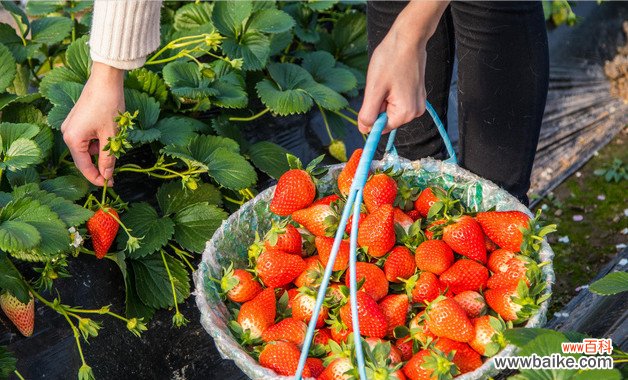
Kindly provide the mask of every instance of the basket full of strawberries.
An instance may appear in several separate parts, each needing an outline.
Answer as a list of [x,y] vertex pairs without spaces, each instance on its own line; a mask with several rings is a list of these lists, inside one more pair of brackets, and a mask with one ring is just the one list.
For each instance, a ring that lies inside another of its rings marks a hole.
[[[453,164],[430,159],[412,162],[395,158],[373,163],[366,183],[357,236],[357,309],[367,377],[380,379],[485,378],[494,374],[493,357],[513,354],[514,346],[508,345],[501,333],[512,326],[538,327],[544,324],[553,276],[551,261],[553,253],[543,238],[553,226],[541,226],[527,208],[501,188]],[[195,275],[196,297],[204,325],[224,357],[232,360],[252,379],[271,379],[294,376],[323,275],[328,262],[341,213],[362,151],[356,150],[346,165],[329,166],[324,174],[312,164],[306,170],[296,166],[281,177],[276,187],[267,189],[226,220],[208,243],[199,268]],[[349,234],[353,222],[349,219],[337,256],[303,372],[303,378],[332,379],[358,378],[349,296]]]

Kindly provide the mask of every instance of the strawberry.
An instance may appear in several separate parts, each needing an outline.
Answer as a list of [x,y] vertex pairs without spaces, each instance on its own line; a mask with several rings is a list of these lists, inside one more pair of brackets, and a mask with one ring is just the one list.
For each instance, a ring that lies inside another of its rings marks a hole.
[[341,304],[349,293],[349,289],[345,286],[339,283],[331,283],[328,288],[326,295],[326,299],[330,306],[331,307],[335,307]]
[[270,205],[270,211],[281,216],[288,216],[297,211],[305,208],[311,205],[315,198],[316,194],[316,188],[311,176],[307,171],[300,169],[291,169],[286,172],[280,177],[275,189],[274,195]]
[[330,205],[334,202],[338,201],[341,198],[336,194],[332,194],[319,199],[313,202],[312,205]]
[[432,240],[438,238],[442,235],[442,229],[441,225],[445,224],[447,220],[443,219],[439,219],[432,222],[426,227],[424,232],[426,237],[428,240]]
[[319,285],[322,279],[324,269],[319,259],[318,255],[305,258],[305,267],[303,271],[294,281],[294,284],[298,287],[309,287]]
[[451,379],[454,376],[459,373],[457,368],[452,361],[453,355],[447,356],[429,349],[423,349],[412,356],[410,360],[404,365],[403,370],[404,374],[411,380]]
[[[360,332],[362,336],[370,337],[383,338],[387,333],[387,321],[386,317],[377,303],[368,293],[359,291],[361,292],[357,292],[357,304]],[[350,331],[352,331],[352,318],[350,306],[350,302],[340,308],[340,315],[342,320]]]
[[397,196],[397,192],[398,188],[395,180],[386,174],[380,173],[372,176],[366,183],[363,190],[363,196],[364,202],[369,213],[372,213],[384,204],[393,205]]
[[526,285],[530,286],[530,281],[527,275],[529,267],[531,271],[538,271],[538,267],[532,259],[522,255],[518,255],[505,262],[506,271],[494,273],[487,282],[487,288],[497,288],[516,287],[520,280],[525,280]]
[[507,271],[507,262],[516,256],[516,254],[510,251],[503,249],[497,249],[489,255],[487,267],[494,273],[503,272]]
[[297,278],[305,270],[305,262],[300,256],[286,253],[281,251],[265,251],[257,259],[255,270],[258,276],[266,287],[280,287],[288,284]]
[[433,273],[439,275],[446,271],[454,263],[454,255],[452,250],[446,243],[441,240],[426,240],[418,246],[415,252],[415,263],[418,268],[423,271],[428,271]]
[[408,279],[415,273],[416,267],[414,258],[410,250],[403,246],[395,246],[387,257],[383,268],[387,281],[395,283],[400,282],[400,279]]
[[363,150],[361,149],[356,149],[353,153],[348,161],[338,176],[338,187],[341,194],[345,196],[349,194],[350,188],[358,166]]
[[402,228],[407,232],[408,232],[410,227],[414,222],[414,220],[400,209],[396,207],[394,208],[393,217],[394,223]]
[[481,212],[476,215],[476,219],[479,223],[487,236],[500,247],[515,252],[520,251],[523,240],[523,233],[520,229],[525,229],[529,227],[530,221],[530,217],[526,214],[520,211],[491,211],[487,212]]
[[311,377],[316,378],[321,375],[325,368],[323,361],[319,358],[312,357],[308,357],[306,360],[306,365],[309,369],[310,371]]
[[220,282],[221,286],[222,292],[226,294],[227,298],[235,302],[242,303],[252,299],[263,290],[262,289],[261,285],[256,281],[251,273],[245,270],[239,269],[233,269],[232,265],[224,271],[224,274]]
[[441,296],[430,303],[426,309],[426,318],[427,326],[432,333],[439,337],[444,337],[461,342],[468,342],[473,338],[474,334],[473,326],[470,321],[465,312],[455,300]]
[[453,362],[458,368],[461,374],[473,371],[481,366],[483,363],[480,355],[475,351],[466,343],[459,342],[446,338],[439,338],[435,343],[434,347],[446,354],[454,353]]
[[[379,267],[374,264],[362,262],[356,262],[356,279],[358,284],[363,281],[363,286],[359,289],[367,293],[376,301],[378,301],[388,294],[389,284],[385,274]],[[345,285],[350,288],[350,279],[351,273],[348,269],[345,279]]]
[[416,274],[406,281],[406,292],[412,297],[412,301],[416,303],[425,303],[430,302],[438,297],[441,293],[441,291],[444,287],[439,280],[436,275],[430,272],[421,272],[420,274]]
[[347,342],[348,338],[351,333],[351,331],[347,325],[339,319],[337,317],[335,318],[332,317],[328,322],[331,321],[330,326],[331,339],[337,343]]
[[[318,252],[321,263],[326,267],[330,257],[334,241],[334,238],[330,237],[318,236],[315,239],[315,245]],[[348,267],[350,255],[350,244],[348,240],[342,240],[340,245],[333,268],[334,271],[338,271],[346,269]]]
[[29,294],[30,299],[27,303],[23,303],[17,298],[8,292],[5,292],[0,295],[0,307],[6,315],[16,327],[23,336],[28,337],[32,335],[34,330],[35,316],[34,304],[35,304],[33,296]]
[[264,342],[279,341],[286,341],[294,343],[298,346],[302,345],[306,335],[307,326],[303,321],[293,318],[287,318],[267,328],[262,334],[262,339]]
[[456,221],[448,225],[443,228],[443,239],[455,252],[467,257],[485,264],[487,256],[484,240],[484,234],[480,225],[476,220],[469,216],[464,215],[454,220]]
[[396,240],[393,217],[393,206],[385,204],[367,216],[363,222],[359,224],[358,239],[358,244],[362,247],[367,248],[367,253],[373,257],[382,257],[392,249],[395,244]]
[[307,208],[296,211],[291,215],[294,221],[300,224],[315,236],[328,236],[333,235],[333,231],[331,231],[331,227],[333,226],[335,218],[335,214],[331,206],[322,204],[314,205]]
[[430,342],[437,337],[429,329],[426,322],[425,318],[425,311],[422,311],[411,319],[408,325],[410,331],[410,335],[412,339],[420,343],[422,346],[426,346]]
[[475,291],[464,291],[459,293],[453,298],[465,311],[470,319],[478,317],[486,313],[486,303],[482,295]]
[[[294,343],[282,341],[277,341],[268,343],[261,352],[259,356],[259,362],[261,366],[268,368],[274,371],[279,375],[288,376],[294,376],[297,369],[300,356],[300,351]],[[309,366],[305,366],[303,373],[303,378],[311,377]]]
[[95,255],[98,259],[104,258],[116,237],[119,227],[118,218],[118,214],[116,210],[107,206],[96,211],[90,219],[86,222],[87,229],[92,238],[92,242]]
[[[349,217],[345,228],[345,232],[349,235],[351,234],[351,231],[353,223],[353,212]],[[367,216],[369,214],[365,213],[362,213],[361,211],[358,224],[358,229],[359,227]]]
[[414,209],[412,210],[406,211],[405,213],[415,221],[421,218],[422,217],[418,210]]
[[500,248],[487,236],[485,236],[485,246],[488,253],[492,252]]
[[433,204],[439,201],[439,199],[434,193],[431,188],[428,187],[421,192],[418,197],[415,201],[414,206],[416,210],[420,213],[422,217],[427,217],[430,209]]
[[302,237],[298,230],[292,224],[287,224],[284,226],[274,225],[267,234],[264,244],[266,250],[280,250],[287,253],[302,255]]
[[402,361],[408,361],[413,355],[413,342],[411,338],[405,337],[404,338],[400,338],[396,340],[394,344],[396,348],[400,351],[401,355]]
[[[297,319],[309,324],[309,323],[312,318],[316,302],[316,293],[312,290],[308,288],[303,288],[294,298],[291,303],[292,315],[293,318]],[[323,305],[320,310],[316,325],[317,329],[323,327],[328,316],[329,311],[327,306]]]
[[385,346],[383,352],[389,351],[389,354],[387,358],[390,364],[396,364],[402,362],[402,354],[400,350],[389,342],[380,338],[376,338],[368,337],[363,340],[368,344],[370,351],[376,350],[374,349],[379,346]]
[[315,334],[312,343],[315,345],[321,345],[326,346],[331,338],[331,333],[330,329],[326,328],[322,328],[315,331]]
[[337,358],[330,362],[330,363],[320,375],[319,374],[318,380],[348,380],[354,378],[356,378],[350,373],[355,370],[349,358]]
[[475,337],[468,343],[472,348],[481,355],[489,357],[494,356],[501,348],[505,347],[507,343],[503,333],[508,326],[501,318],[496,318],[492,316],[486,315],[473,319],[472,321],[475,331]]
[[462,259],[455,262],[448,270],[441,274],[439,280],[455,294],[457,294],[467,290],[479,291],[486,287],[486,284],[489,277],[489,272],[487,268],[473,260]]
[[260,338],[265,330],[273,324],[276,316],[276,307],[275,290],[272,288],[267,288],[257,295],[256,297],[242,305],[238,314],[237,320],[243,331],[249,330],[250,339],[256,339]]
[[388,336],[393,336],[393,332],[396,327],[405,325],[409,308],[409,300],[406,294],[391,294],[382,299],[379,303],[380,308],[387,319],[388,331]]
[[538,309],[538,305],[545,299],[537,300],[531,298],[529,293],[530,289],[522,283],[516,287],[506,288],[489,289],[483,294],[489,307],[502,317],[504,321],[512,321],[516,323],[526,319]]

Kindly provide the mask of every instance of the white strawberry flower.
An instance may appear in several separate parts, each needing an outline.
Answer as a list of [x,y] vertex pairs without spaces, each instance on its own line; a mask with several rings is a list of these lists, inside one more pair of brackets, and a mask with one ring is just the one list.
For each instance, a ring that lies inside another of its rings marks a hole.
[[84,239],[80,234],[78,230],[75,227],[71,227],[67,230],[70,232],[70,237],[72,241],[69,245],[75,248],[79,248],[81,247],[84,240]]

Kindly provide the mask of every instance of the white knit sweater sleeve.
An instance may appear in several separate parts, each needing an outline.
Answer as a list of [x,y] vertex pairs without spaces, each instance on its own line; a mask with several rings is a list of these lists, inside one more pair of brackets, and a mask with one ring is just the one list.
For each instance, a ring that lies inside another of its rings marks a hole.
[[140,67],[145,63],[147,56],[159,46],[160,34],[159,26],[161,1],[149,0],[96,0],[94,6],[94,12],[92,20],[91,36],[89,42],[92,60],[103,63],[121,69],[130,70]]

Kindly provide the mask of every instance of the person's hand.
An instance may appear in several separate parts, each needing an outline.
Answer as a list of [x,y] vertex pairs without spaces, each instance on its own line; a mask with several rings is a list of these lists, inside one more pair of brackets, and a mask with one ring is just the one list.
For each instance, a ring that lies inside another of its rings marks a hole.
[[[106,180],[112,185],[112,177],[116,158],[103,151],[109,137],[115,136],[117,129],[114,119],[120,112],[124,112],[125,108],[123,86],[124,71],[94,61],[91,74],[77,102],[61,126],[61,132],[73,158],[75,165],[90,182],[97,186],[103,186]],[[95,167],[91,155],[98,155],[98,163]]]
[[369,133],[379,114],[386,111],[388,119],[384,132],[389,132],[425,113],[426,92],[424,79],[426,60],[426,45],[428,40],[435,31],[439,21],[449,2],[416,0],[410,2],[398,16],[388,33],[374,51],[368,67],[364,98],[362,106],[358,116],[358,127],[361,133]]

